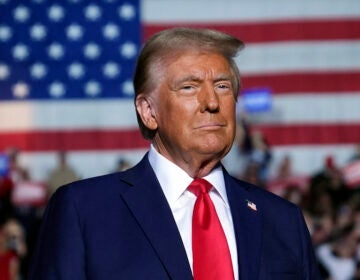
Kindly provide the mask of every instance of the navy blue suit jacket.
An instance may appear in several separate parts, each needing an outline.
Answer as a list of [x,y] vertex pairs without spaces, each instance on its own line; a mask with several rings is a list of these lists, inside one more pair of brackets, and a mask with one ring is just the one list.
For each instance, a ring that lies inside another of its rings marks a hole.
[[[181,238],[167,201],[146,156],[139,164],[127,171],[79,181],[60,188],[52,198],[45,213],[42,229],[33,259],[30,276],[30,280],[87,280],[152,279],[156,280],[169,279],[188,280],[192,279],[191,270]],[[226,189],[233,218],[238,254],[240,279],[285,279],[320,279],[317,273],[317,269],[310,238],[300,208],[262,189],[231,177],[224,169]],[[248,201],[255,203],[258,211],[248,208]]]

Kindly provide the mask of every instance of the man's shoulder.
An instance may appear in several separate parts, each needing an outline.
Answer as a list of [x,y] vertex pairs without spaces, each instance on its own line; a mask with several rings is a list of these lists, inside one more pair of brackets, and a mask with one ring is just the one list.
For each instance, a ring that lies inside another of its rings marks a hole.
[[119,180],[119,176],[120,172],[115,172],[113,173],[112,173],[96,176],[78,180],[70,183],[64,186],[64,187],[68,188],[72,188],[80,191],[84,188],[99,188],[99,187],[103,188],[106,186],[108,187],[112,185],[117,181]]
[[111,173],[113,174],[108,174],[74,181],[65,185],[64,185],[57,189],[53,196],[55,199],[60,199],[68,197],[73,199],[80,198],[87,198],[87,199],[95,197],[103,196],[110,192],[115,188],[120,186],[118,176],[120,175],[117,173]]
[[135,183],[141,179],[142,175],[148,172],[147,160],[145,158],[132,167],[125,171],[115,172],[98,176],[83,179],[72,182],[61,187],[56,191],[62,193],[70,192],[74,195],[83,195],[90,196],[88,195],[106,194],[106,193],[110,194],[116,191],[122,190]]

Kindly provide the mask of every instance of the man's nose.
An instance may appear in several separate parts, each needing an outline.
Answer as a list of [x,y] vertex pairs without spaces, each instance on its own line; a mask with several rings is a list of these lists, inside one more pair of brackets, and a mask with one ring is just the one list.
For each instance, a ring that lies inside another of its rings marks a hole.
[[217,112],[219,109],[219,97],[216,92],[213,86],[212,85],[210,86],[205,86],[200,95],[201,112],[206,112],[204,111],[213,112]]

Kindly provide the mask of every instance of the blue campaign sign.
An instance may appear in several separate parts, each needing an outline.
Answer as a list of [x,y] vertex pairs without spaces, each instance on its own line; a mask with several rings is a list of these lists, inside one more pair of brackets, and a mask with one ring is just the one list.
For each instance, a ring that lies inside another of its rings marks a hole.
[[267,112],[271,110],[272,106],[272,94],[269,88],[257,88],[255,89],[251,89],[245,90],[242,94],[243,108],[244,106],[245,111],[250,112],[248,113],[257,112]]
[[8,174],[9,168],[9,163],[8,156],[4,154],[0,154],[0,176],[3,176]]

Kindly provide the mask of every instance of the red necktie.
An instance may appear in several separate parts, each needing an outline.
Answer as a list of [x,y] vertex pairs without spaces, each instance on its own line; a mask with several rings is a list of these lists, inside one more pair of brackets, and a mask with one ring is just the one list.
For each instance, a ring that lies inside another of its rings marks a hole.
[[193,261],[193,266],[194,280],[233,280],[234,278],[230,253],[226,238],[212,201],[208,193],[212,187],[210,183],[204,179],[198,178],[191,183],[188,189],[196,195],[197,197],[194,208],[192,222],[192,239]]

